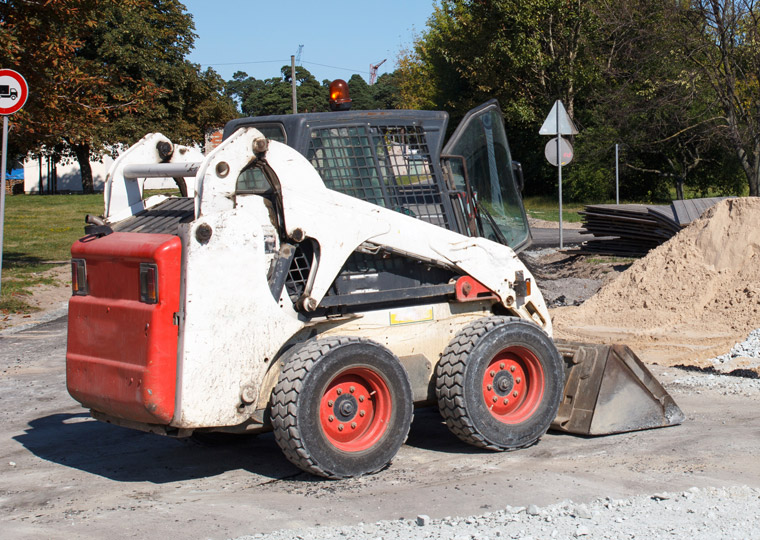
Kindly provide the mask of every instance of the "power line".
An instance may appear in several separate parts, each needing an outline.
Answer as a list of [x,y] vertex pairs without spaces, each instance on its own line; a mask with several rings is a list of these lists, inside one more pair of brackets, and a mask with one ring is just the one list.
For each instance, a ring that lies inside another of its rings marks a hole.
[[257,61],[237,62],[217,63],[199,64],[203,67],[223,66],[236,65],[261,64],[268,63],[279,63],[284,62],[286,65],[290,60],[267,60],[265,61]]
[[317,66],[324,67],[346,71],[357,74],[362,73],[370,73],[365,70],[360,70],[349,68],[334,66],[323,64],[312,62],[304,61],[303,63]]
[[[220,62],[199,64],[202,67],[226,66],[245,65],[275,63],[279,63],[283,65],[289,64],[290,60],[271,60],[257,61],[235,62]],[[328,65],[314,62],[302,61],[302,64],[306,64],[351,72],[355,74],[369,74],[368,70],[360,70],[337,66]]]

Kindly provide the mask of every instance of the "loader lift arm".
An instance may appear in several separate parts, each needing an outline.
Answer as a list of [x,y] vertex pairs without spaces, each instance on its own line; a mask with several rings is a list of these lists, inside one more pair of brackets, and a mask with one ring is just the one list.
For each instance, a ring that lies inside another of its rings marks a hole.
[[[318,243],[317,257],[300,304],[307,312],[317,309],[351,254],[363,245],[402,255],[471,276],[493,292],[507,311],[525,319],[532,320],[551,335],[551,324],[543,297],[536,291],[524,296],[518,296],[514,289],[518,271],[527,272],[510,247],[482,238],[466,237],[432,224],[326,188],[319,175],[303,156],[286,145],[270,140],[265,154],[253,152],[255,141],[265,139],[255,128],[242,128],[224,141],[206,160],[199,171],[196,187],[196,215],[233,208],[238,176],[253,159],[265,159],[270,170],[276,177],[288,178],[288,183],[271,178],[273,185],[278,185],[285,236],[298,244],[309,237]],[[225,171],[220,179],[219,171]],[[531,279],[529,274],[522,279]]]

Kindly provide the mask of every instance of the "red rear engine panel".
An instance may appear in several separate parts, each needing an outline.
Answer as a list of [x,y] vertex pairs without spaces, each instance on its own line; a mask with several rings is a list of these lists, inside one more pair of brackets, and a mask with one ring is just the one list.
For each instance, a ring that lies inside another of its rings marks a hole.
[[[66,359],[67,387],[72,397],[87,407],[123,419],[156,424],[168,424],[174,415],[176,390],[178,329],[174,322],[174,314],[179,311],[181,253],[181,242],[177,236],[162,234],[115,233],[99,238],[86,236],[71,247],[72,258],[86,260],[88,295],[72,297],[69,303],[68,338]],[[158,303],[148,304],[140,301],[140,263],[153,263],[157,265]]]

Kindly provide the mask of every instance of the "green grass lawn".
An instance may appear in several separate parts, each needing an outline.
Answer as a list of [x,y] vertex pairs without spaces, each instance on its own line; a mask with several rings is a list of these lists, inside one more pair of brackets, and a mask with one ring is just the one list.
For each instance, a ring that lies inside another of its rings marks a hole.
[[[527,213],[532,218],[558,222],[559,220],[559,204],[557,198],[531,196],[533,197],[525,197],[523,202]],[[584,205],[576,203],[563,203],[563,222],[581,222],[581,217],[579,211],[583,210]]]
[[84,234],[84,218],[87,213],[99,215],[103,213],[103,194],[87,195],[53,195],[49,196],[27,195],[6,196],[2,270],[2,289],[0,299],[0,312],[28,312],[33,309],[24,300],[30,293],[29,288],[35,285],[53,281],[42,277],[41,273],[57,264],[68,264],[70,257],[70,245]]

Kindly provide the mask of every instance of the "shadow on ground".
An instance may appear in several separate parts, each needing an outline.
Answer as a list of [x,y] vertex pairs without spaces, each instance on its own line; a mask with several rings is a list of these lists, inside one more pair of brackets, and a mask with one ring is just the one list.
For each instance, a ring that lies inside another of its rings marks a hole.
[[[311,481],[315,478],[301,471],[286,460],[271,434],[229,436],[177,439],[133,430],[93,420],[87,413],[68,414],[58,413],[32,420],[24,433],[13,438],[35,455],[45,460],[120,482],[150,482],[158,484],[211,477],[233,470],[241,469],[273,480],[292,479]],[[488,452],[468,445],[450,433],[434,408],[425,408],[417,411],[407,442],[409,446],[434,452],[467,455]]]
[[121,482],[150,482],[158,484],[210,477],[232,470],[241,469],[272,479],[291,477],[302,473],[286,460],[270,434],[226,438],[215,445],[190,439],[175,439],[128,429],[92,420],[87,413],[75,414],[55,414],[32,420],[24,433],[13,438],[32,453],[43,459]]

